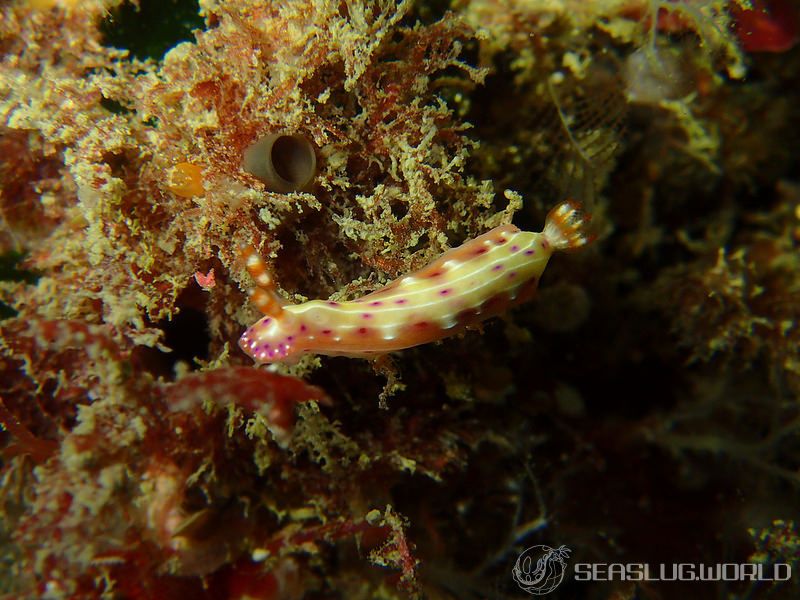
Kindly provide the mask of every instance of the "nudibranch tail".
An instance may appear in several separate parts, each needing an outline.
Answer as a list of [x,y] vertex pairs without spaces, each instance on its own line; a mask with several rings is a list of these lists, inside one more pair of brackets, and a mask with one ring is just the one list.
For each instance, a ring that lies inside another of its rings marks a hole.
[[554,250],[560,250],[578,248],[590,242],[594,237],[588,233],[588,225],[591,219],[590,215],[584,211],[580,203],[571,198],[560,203],[550,210],[547,216],[543,234]]

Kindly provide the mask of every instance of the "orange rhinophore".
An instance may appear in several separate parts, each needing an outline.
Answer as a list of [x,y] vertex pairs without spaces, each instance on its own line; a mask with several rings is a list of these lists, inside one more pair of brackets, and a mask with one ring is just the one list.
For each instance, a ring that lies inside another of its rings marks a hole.
[[242,245],[240,249],[240,257],[249,273],[256,283],[256,287],[250,291],[250,298],[255,307],[264,315],[278,315],[282,313],[285,302],[275,291],[272,278],[266,265],[255,249],[249,245]]
[[175,165],[168,174],[167,189],[179,196],[188,198],[205,194],[202,178],[202,168],[192,163],[182,162]]

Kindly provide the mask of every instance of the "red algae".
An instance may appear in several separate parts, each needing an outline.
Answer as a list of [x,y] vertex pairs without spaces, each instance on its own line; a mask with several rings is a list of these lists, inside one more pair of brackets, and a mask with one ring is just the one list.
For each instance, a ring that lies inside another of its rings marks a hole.
[[744,50],[750,52],[786,52],[796,45],[800,37],[800,10],[797,5],[789,0],[754,0],[752,8],[743,8],[734,4],[733,9],[737,35]]

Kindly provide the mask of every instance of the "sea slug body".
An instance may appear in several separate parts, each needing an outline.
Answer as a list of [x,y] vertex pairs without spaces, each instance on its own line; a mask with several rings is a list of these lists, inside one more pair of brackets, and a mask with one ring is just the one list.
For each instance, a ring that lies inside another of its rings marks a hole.
[[253,301],[266,316],[247,329],[239,341],[240,347],[258,363],[293,362],[305,353],[358,357],[372,357],[441,339],[462,331],[530,299],[535,293],[541,275],[553,251],[579,247],[590,241],[585,231],[589,218],[576,201],[568,200],[554,207],[547,216],[545,227],[540,233],[522,231],[512,225],[500,226],[445,253],[423,269],[399,278],[383,288],[354,301],[342,302],[315,300],[296,305],[288,304],[276,292],[266,266],[253,248],[248,246],[242,250],[243,259],[257,286],[252,294]]

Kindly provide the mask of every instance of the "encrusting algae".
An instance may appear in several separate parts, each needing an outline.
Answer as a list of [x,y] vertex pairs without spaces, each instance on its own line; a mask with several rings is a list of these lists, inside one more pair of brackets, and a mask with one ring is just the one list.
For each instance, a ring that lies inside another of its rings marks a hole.
[[[539,544],[571,549],[568,562],[796,562],[800,432],[800,182],[798,8],[787,0],[389,1],[38,1],[15,0],[0,6],[0,381],[2,551],[0,593],[10,598],[457,598],[518,597],[511,570],[523,549]],[[796,597],[797,578],[787,582],[708,582],[685,589],[692,598]],[[672,593],[655,582],[638,588],[625,581],[577,582],[568,575],[558,589],[570,598],[660,598]],[[329,315],[330,342],[290,348],[261,318],[309,327],[311,306]],[[546,212],[572,197],[593,215],[590,246],[534,265],[523,260],[528,249],[544,260],[555,247],[583,245],[582,222],[555,211],[540,235]],[[499,234],[508,234],[482,257],[463,254]],[[381,303],[409,299],[398,323]],[[551,226],[581,229],[564,245]],[[509,284],[509,273],[523,273],[531,289]]]

